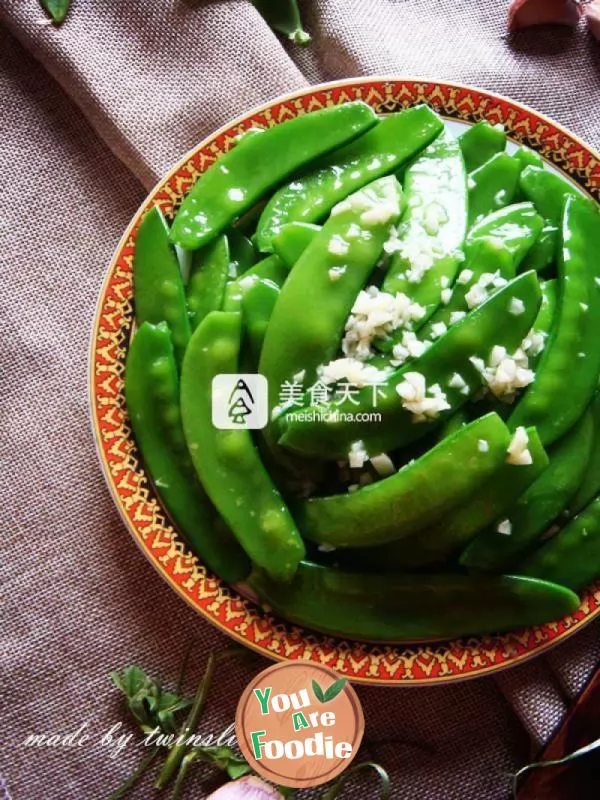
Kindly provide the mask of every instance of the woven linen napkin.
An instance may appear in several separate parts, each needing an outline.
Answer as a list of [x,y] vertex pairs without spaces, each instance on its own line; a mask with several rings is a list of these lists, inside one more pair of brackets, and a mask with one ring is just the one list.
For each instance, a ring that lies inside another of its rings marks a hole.
[[[0,7],[0,107],[2,111],[0,230],[3,290],[0,294],[0,457],[4,508],[1,683],[3,717],[0,794],[18,800],[101,800],[127,775],[143,755],[131,742],[118,756],[101,738],[122,716],[118,695],[106,678],[110,670],[135,661],[152,674],[173,682],[184,647],[194,640],[194,659],[187,689],[192,692],[208,650],[226,646],[226,639],[184,605],[151,569],[125,531],[103,484],[91,436],[87,404],[87,352],[91,322],[104,271],[125,225],[155,181],[184,152],[219,124],[278,94],[324,80],[379,73],[427,76],[475,84],[512,96],[550,115],[597,147],[600,143],[599,47],[584,33],[550,29],[509,40],[505,32],[505,5],[499,2],[367,0],[322,0],[301,4],[315,43],[306,50],[282,44],[245,0],[143,0],[73,0],[71,13],[61,29],[48,26],[36,0],[5,0]],[[393,777],[393,798],[445,800],[502,800],[509,796],[509,775],[546,741],[600,659],[600,627],[596,623],[543,658],[491,678],[445,687],[393,690],[359,687],[367,724],[365,755],[384,762]],[[257,657],[251,664],[228,664],[210,701],[202,730],[218,734],[232,723],[237,700],[249,677],[267,663]],[[80,729],[90,735],[85,745],[39,748],[23,745],[29,733],[69,733]],[[377,797],[375,781],[346,792],[349,798]],[[153,796],[148,781],[131,796],[147,800]],[[207,793],[195,783],[188,796],[202,798]]]

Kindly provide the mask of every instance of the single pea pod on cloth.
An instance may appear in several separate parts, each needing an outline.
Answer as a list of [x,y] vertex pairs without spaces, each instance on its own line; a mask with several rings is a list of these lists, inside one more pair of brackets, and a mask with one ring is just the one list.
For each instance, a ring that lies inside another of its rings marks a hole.
[[[311,498],[302,502],[295,511],[298,524],[306,539],[329,546],[351,548],[376,545],[405,538],[435,522],[447,519],[448,514],[464,503],[490,478],[498,473],[503,467],[510,442],[510,433],[500,418],[494,414],[489,414],[462,428],[429,451],[391,476],[347,494]],[[479,448],[479,441],[486,441],[486,449]]]
[[256,7],[268,24],[275,30],[284,35],[295,44],[306,47],[311,41],[311,37],[303,27],[298,6],[297,0],[251,0],[252,4]]
[[418,641],[453,638],[459,636],[508,630],[552,621],[574,612],[579,606],[578,596],[564,586],[520,576],[479,577],[457,574],[433,574],[401,575],[361,573],[331,568],[303,561],[291,583],[282,585],[269,579],[265,574],[255,570],[248,582],[256,595],[276,613],[298,625],[330,635],[357,640],[384,642]]
[[519,178],[522,167],[520,162],[506,153],[498,153],[476,170],[470,173],[468,181],[469,195],[468,207],[469,211],[468,220],[470,227],[482,218],[491,213],[511,204],[516,197],[519,185]]
[[481,121],[468,129],[465,133],[461,134],[458,138],[466,169],[470,173],[482,166],[497,154],[503,152],[506,146],[506,134],[502,126],[492,125],[485,121]]
[[292,221],[310,223],[319,222],[325,218],[336,204],[375,179],[393,173],[428,145],[443,129],[442,120],[426,106],[422,105],[408,110],[388,115],[373,128],[358,139],[326,158],[324,164],[315,165],[314,170],[297,178],[277,191],[268,202],[258,223],[256,241],[260,250],[270,253],[273,249],[273,240],[283,225]]
[[134,302],[137,325],[147,322],[155,324],[165,321],[171,331],[177,364],[181,364],[191,333],[185,294],[185,290],[177,257],[169,242],[169,228],[158,206],[154,205],[146,212],[137,231],[133,264]]
[[[502,530],[502,518],[514,502],[514,498],[519,496],[543,474],[548,465],[548,458],[534,428],[525,432],[528,438],[527,449],[529,463],[516,463],[505,453],[504,462],[485,483],[474,489],[470,496],[451,513],[422,528],[418,533],[405,540],[392,543],[383,547],[360,551],[355,562],[375,571],[409,570],[432,564],[443,564],[448,561],[455,561],[461,550],[478,532],[496,522]],[[478,439],[477,445],[484,448],[486,453],[490,445],[489,439]]]
[[196,555],[217,575],[227,582],[237,583],[250,573],[250,562],[228,529],[220,521],[215,510],[198,481],[188,452],[182,426],[179,405],[179,378],[170,333],[165,322],[155,326],[145,321],[138,330],[129,348],[125,377],[125,395],[129,417],[138,447],[158,494],[174,523]]
[[[589,403],[597,385],[600,371],[600,348],[598,344],[600,324],[600,213],[592,203],[582,198],[569,197],[566,202],[562,226],[562,244],[558,278],[558,305],[548,341],[538,364],[535,381],[518,402],[509,420],[511,427],[536,426],[544,445],[548,445],[562,437],[582,415]],[[568,391],[561,390],[567,380]]]
[[[387,452],[414,442],[432,432],[482,388],[482,376],[473,363],[474,358],[487,363],[493,350],[499,346],[512,353],[518,348],[532,327],[541,303],[541,290],[536,274],[532,271],[520,275],[456,323],[413,361],[385,376],[380,382],[360,389],[355,396],[341,402],[309,406],[302,415],[285,413],[276,420],[279,444],[302,455],[330,460],[347,458],[353,444],[359,440],[369,455]],[[515,316],[510,312],[516,301],[519,305],[520,314]],[[378,423],[373,423],[369,415],[375,411],[380,415]]]
[[[212,424],[213,399],[228,409],[234,401],[231,396],[220,396],[212,381],[220,374],[237,374],[242,329],[240,313],[211,312],[194,332],[183,363],[181,382],[181,410],[184,433],[193,463],[203,487],[239,542],[254,564],[263,568],[275,580],[290,580],[305,553],[304,545],[291,514],[264,467],[248,429],[221,429]],[[243,402],[244,386],[239,386],[240,397]]]
[[336,354],[346,321],[356,297],[376,265],[393,224],[398,220],[402,210],[402,191],[395,177],[387,176],[375,181],[352,195],[336,207],[328,220],[293,268],[280,293],[265,336],[259,369],[269,382],[269,409],[276,409],[282,387],[299,373],[303,373],[306,381],[314,380],[318,366],[330,360]]
[[546,580],[554,580],[574,591],[578,591],[589,585],[598,577],[600,560],[600,498],[597,497],[575,517],[531,555],[518,565],[517,570],[521,574]]
[[[387,251],[393,255],[382,285],[383,290],[390,293],[404,293],[414,302],[424,306],[426,311],[421,320],[422,325],[439,305],[442,288],[453,281],[463,257],[461,250],[467,230],[467,178],[462,155],[458,142],[449,132],[444,131],[412,164],[404,173],[403,186],[406,197],[407,209],[398,228],[396,240],[389,243]],[[390,350],[398,339],[393,335],[382,343],[382,348]]]
[[[592,450],[593,438],[593,421],[589,410],[574,427],[549,450],[549,465],[515,503],[502,510],[506,515],[505,525],[484,530],[468,544],[461,556],[460,563],[467,568],[501,572],[510,567],[530,549],[553,521],[567,508],[585,475]],[[518,496],[515,490],[513,498]]]
[[187,249],[196,249],[211,241],[256,204],[274,187],[313,160],[350,141],[377,124],[377,117],[370,107],[359,100],[299,116],[250,136],[243,137],[235,147],[223,155],[202,174],[185,197],[173,223],[171,237],[173,242]]

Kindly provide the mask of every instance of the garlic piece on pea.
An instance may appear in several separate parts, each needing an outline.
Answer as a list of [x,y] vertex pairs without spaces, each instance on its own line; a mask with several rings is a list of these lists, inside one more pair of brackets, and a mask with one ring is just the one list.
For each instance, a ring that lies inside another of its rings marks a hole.
[[582,8],[576,0],[513,0],[509,5],[508,27],[509,31],[513,32],[533,26],[545,24],[558,24],[572,26],[576,26],[582,14]]

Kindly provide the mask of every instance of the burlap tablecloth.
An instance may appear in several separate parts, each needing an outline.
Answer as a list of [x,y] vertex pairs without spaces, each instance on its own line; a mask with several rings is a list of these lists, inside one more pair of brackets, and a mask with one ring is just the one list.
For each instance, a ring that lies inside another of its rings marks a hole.
[[[121,716],[118,696],[107,680],[109,670],[136,660],[151,673],[173,681],[184,645],[193,637],[196,656],[188,687],[192,688],[207,650],[225,645],[223,637],[180,602],[147,564],[123,528],[100,475],[89,424],[86,393],[89,329],[104,270],[125,225],[156,179],[203,135],[259,102],[309,83],[371,73],[425,75],[476,84],[516,97],[549,114],[597,147],[600,143],[600,48],[589,36],[558,29],[507,39],[503,1],[321,0],[301,4],[315,41],[308,51],[281,44],[245,0],[121,0],[75,0],[68,21],[59,30],[47,25],[36,0],[3,0],[0,55],[2,111],[0,249],[3,279],[1,303],[2,397],[0,404],[3,524],[2,591],[2,791],[15,800],[104,799],[140,758],[134,746],[115,759],[98,740]],[[600,626],[594,625],[544,658],[493,678],[442,688],[404,690],[358,689],[366,711],[368,754],[382,761],[393,775],[393,798],[500,800],[509,796],[508,776],[550,736],[600,657]],[[220,731],[232,722],[236,702],[247,680],[264,662],[227,666],[211,699],[203,731]],[[91,735],[87,746],[33,748],[22,745],[28,733],[74,732],[83,724]],[[374,783],[347,796],[376,797]],[[154,797],[146,784],[134,797]],[[188,796],[202,798],[205,792],[195,787]]]

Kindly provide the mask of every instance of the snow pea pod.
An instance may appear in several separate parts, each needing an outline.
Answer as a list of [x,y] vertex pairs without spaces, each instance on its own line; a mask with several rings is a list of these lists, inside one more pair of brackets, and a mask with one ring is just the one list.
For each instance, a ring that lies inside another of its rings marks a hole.
[[230,257],[228,239],[224,234],[206,247],[193,253],[190,274],[186,291],[187,306],[192,330],[212,311],[221,310],[230,269]]
[[[529,444],[528,448],[532,457],[531,465],[515,465],[506,462],[506,458],[490,479],[480,486],[460,505],[449,515],[401,542],[393,542],[383,547],[359,551],[357,562],[376,571],[409,570],[431,564],[439,564],[449,559],[480,531],[503,517],[507,509],[513,505],[515,498],[522,494],[544,471],[548,464],[548,458],[534,429],[528,429]],[[483,438],[479,442],[490,443]]]
[[282,34],[296,44],[302,46],[307,46],[312,39],[303,27],[297,0],[251,0],[254,5],[270,27]]
[[258,363],[267,328],[280,292],[280,286],[268,279],[255,281],[243,295],[242,306],[244,329],[247,336],[251,360],[254,369]]
[[596,390],[589,407],[589,412],[591,416],[593,429],[591,451],[584,475],[582,477],[576,493],[568,503],[567,508],[569,516],[575,516],[583,510],[600,491],[600,390]]
[[546,580],[554,580],[564,586],[577,591],[589,585],[600,576],[600,498],[596,497],[587,507],[552,538],[545,543],[518,566],[518,571],[525,575]]
[[524,202],[506,207],[491,214],[481,220],[470,229],[465,244],[466,253],[480,241],[487,240],[506,248],[511,254],[518,268],[535,239],[540,233],[543,222],[542,217],[537,213],[533,204],[528,202]]
[[514,199],[518,189],[521,166],[520,162],[506,153],[499,153],[469,175],[468,220],[469,227],[487,215],[509,205]]
[[[582,199],[569,197],[566,202],[562,230],[563,245],[559,262],[558,291],[558,303],[555,321],[538,366],[535,380],[518,403],[508,422],[512,427],[533,425],[537,428],[543,443],[549,445],[564,435],[583,413],[590,401],[597,384],[600,371],[600,349],[597,344],[600,327],[600,266],[597,255],[600,250],[600,215],[596,208]],[[563,388],[568,380],[568,392]]]
[[243,273],[240,277],[229,282],[226,287],[221,310],[234,312],[241,311],[243,299],[247,291],[259,281],[267,280],[281,286],[287,277],[288,269],[284,262],[274,254],[263,259]]
[[582,194],[571,184],[559,175],[542,167],[531,166],[524,169],[520,178],[520,186],[527,199],[533,203],[540,214],[555,225],[560,227],[565,202],[568,196],[582,200]]
[[[368,453],[375,454],[404,446],[426,435],[455,412],[481,388],[481,377],[469,359],[474,355],[487,361],[494,345],[501,345],[511,353],[519,346],[534,322],[541,300],[541,293],[536,274],[530,271],[518,277],[455,324],[415,361],[396,370],[376,387],[378,395],[376,404],[373,385],[362,389],[352,398],[338,403],[303,409],[306,414],[287,414],[278,420],[280,444],[299,453],[325,459],[346,458],[353,442],[361,439]],[[445,394],[449,408],[426,422],[415,424],[417,417],[406,408],[396,388],[414,370],[424,377],[426,386],[437,384]],[[518,316],[509,313],[512,300],[521,300],[526,311]],[[358,420],[357,415],[375,411],[381,415],[380,422]],[[465,386],[457,385],[454,379],[456,373],[463,379]]]
[[465,246],[466,260],[460,274],[467,277],[456,282],[452,288],[449,302],[441,305],[426,324],[420,331],[420,337],[425,340],[431,337],[433,326],[442,322],[449,327],[457,312],[467,312],[469,308],[466,298],[467,293],[480,279],[483,274],[497,275],[505,280],[513,279],[519,264],[536,239],[542,226],[542,220],[530,203],[524,203],[510,207],[503,212],[497,212],[484,219],[481,225],[473,228],[468,237]]
[[493,126],[483,120],[470,128],[458,138],[467,171],[471,172],[480,167],[498,153],[502,152],[506,145],[506,134],[501,126]]
[[522,171],[520,181],[520,187],[524,197],[534,203],[538,211],[545,219],[544,229],[538,241],[526,259],[524,265],[526,269],[532,268],[541,271],[553,263],[558,254],[560,246],[560,229],[565,201],[568,196],[581,198],[582,196],[575,188],[557,174],[545,169],[541,166],[529,166]]
[[523,269],[534,269],[538,272],[544,272],[554,263],[557,253],[559,234],[558,227],[546,221],[538,239],[527,254],[523,262]]
[[427,146],[443,129],[442,120],[426,106],[423,105],[394,114],[388,115],[362,137],[330,155],[322,165],[278,190],[266,205],[258,225],[257,242],[260,249],[265,252],[273,251],[273,239],[284,224],[294,221],[309,223],[318,222],[326,218],[333,207],[348,196],[379,177],[392,173]]
[[283,225],[278,232],[273,238],[273,250],[291,270],[302,254],[320,231],[322,227],[311,223],[294,222]]
[[274,309],[265,337],[260,363],[260,372],[267,377],[269,384],[270,409],[275,408],[283,384],[302,371],[307,383],[314,381],[317,367],[333,358],[336,354],[346,321],[356,297],[376,265],[392,226],[400,216],[402,205],[402,192],[394,176],[379,179],[348,198],[329,219],[295,265],[284,285]]
[[255,205],[272,188],[311,161],[350,141],[377,124],[377,117],[370,107],[360,101],[356,101],[306,114],[271,127],[258,134],[243,138],[236,147],[224,154],[202,174],[185,197],[174,221],[171,233],[171,240],[188,249],[195,249],[209,242]]
[[169,228],[158,206],[153,206],[143,217],[136,236],[133,267],[135,312],[138,325],[148,322],[154,324],[166,321],[171,332],[177,362],[180,366],[191,334],[185,298],[185,292],[178,260],[173,249],[169,243]]
[[494,528],[484,530],[468,544],[459,561],[463,566],[497,572],[504,571],[524,554],[568,505],[585,473],[592,447],[593,424],[590,412],[586,413],[567,435],[553,446],[549,452],[549,465],[536,481],[521,495],[515,504],[501,512],[509,521],[508,533],[503,533]]
[[255,269],[250,271],[240,279],[242,313],[245,333],[247,338],[250,352],[247,362],[252,368],[246,371],[255,371],[259,360],[266,331],[276,302],[282,286],[288,275],[287,266],[274,254],[261,262]]
[[292,583],[282,586],[255,571],[249,582],[262,601],[278,614],[296,624],[331,635],[356,640],[389,642],[452,638],[469,634],[488,633],[550,622],[576,610],[580,602],[575,594],[561,586],[520,576],[478,577],[457,574],[453,575],[374,575],[334,569],[302,561]]
[[[336,547],[353,548],[377,545],[402,540],[436,522],[463,503],[503,466],[510,441],[510,433],[500,418],[492,413],[470,423],[391,476],[347,494],[310,498],[298,506],[296,517],[305,536],[312,541]],[[477,445],[482,439],[489,443],[485,451]]]
[[235,229],[231,229],[227,233],[230,255],[230,278],[234,279],[241,276],[257,263],[257,254],[250,239]]
[[513,153],[513,157],[520,162],[522,169],[524,169],[529,166],[533,166],[543,168],[544,164],[542,157],[535,151],[525,146],[521,146]]
[[218,397],[212,381],[217,375],[237,373],[241,334],[241,315],[237,313],[211,312],[194,332],[183,364],[181,382],[181,409],[184,433],[195,469],[205,490],[253,563],[263,568],[276,580],[289,580],[304,556],[304,545],[292,517],[264,467],[247,429],[219,429],[212,424],[212,403],[232,404],[229,396]]
[[227,582],[235,583],[246,577],[250,571],[250,562],[226,526],[221,524],[216,511],[198,482],[186,447],[179,406],[179,381],[170,333],[165,322],[155,326],[146,322],[141,325],[130,346],[126,367],[125,394],[129,416],[137,444],[160,498],[181,534],[201,560],[216,574]]
[[[440,293],[445,284],[452,282],[463,257],[461,251],[467,227],[467,194],[466,173],[460,147],[449,132],[444,131],[406,171],[403,184],[408,208],[398,228],[398,251],[393,256],[383,283],[383,290],[392,293],[402,292],[427,309],[422,325],[440,304]],[[386,349],[390,349],[401,333],[387,340]]]

